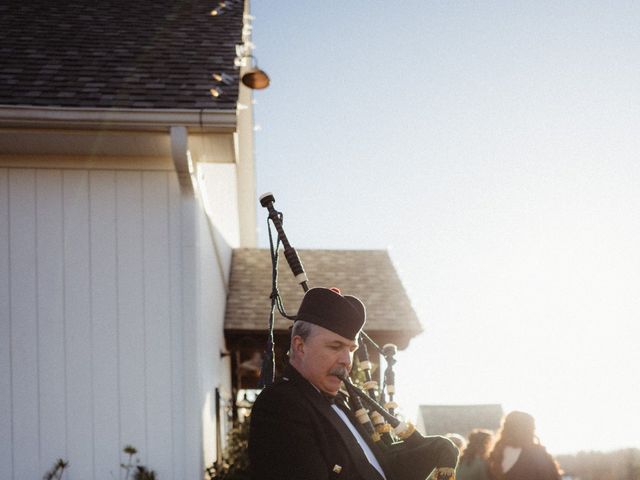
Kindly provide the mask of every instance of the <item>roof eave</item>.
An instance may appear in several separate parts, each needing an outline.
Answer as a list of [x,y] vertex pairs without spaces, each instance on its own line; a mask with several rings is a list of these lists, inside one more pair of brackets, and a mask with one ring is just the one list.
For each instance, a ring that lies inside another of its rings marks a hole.
[[228,132],[237,131],[237,116],[235,110],[193,109],[125,109],[101,108],[45,107],[0,105],[0,127],[11,128],[19,127],[44,128],[95,128],[121,130],[165,130],[173,126],[185,126],[188,130],[203,131]]
[[[376,329],[374,328],[370,329],[365,327],[366,333],[372,337],[375,341],[395,344],[399,350],[405,350],[414,338],[423,333],[423,329],[410,329],[400,330]],[[267,334],[267,326],[263,329],[253,329],[225,328],[224,332],[227,339],[239,338],[240,339],[248,337],[255,336],[262,338]],[[281,337],[290,337],[290,329],[274,328],[274,335]]]

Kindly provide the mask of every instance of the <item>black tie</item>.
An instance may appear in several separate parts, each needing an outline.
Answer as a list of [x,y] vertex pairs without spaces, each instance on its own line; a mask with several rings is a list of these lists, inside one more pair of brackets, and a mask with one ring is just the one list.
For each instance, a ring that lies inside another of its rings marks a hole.
[[334,395],[329,394],[325,392],[321,392],[322,396],[326,399],[329,404],[335,404],[336,396]]

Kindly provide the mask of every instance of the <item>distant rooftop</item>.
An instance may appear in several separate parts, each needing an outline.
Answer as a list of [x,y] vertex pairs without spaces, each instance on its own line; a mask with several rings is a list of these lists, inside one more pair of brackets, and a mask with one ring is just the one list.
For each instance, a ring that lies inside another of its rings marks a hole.
[[429,435],[443,435],[449,433],[457,433],[466,437],[470,431],[476,428],[480,428],[495,431],[499,428],[503,413],[502,405],[496,404],[485,404],[483,405],[421,405],[419,408],[419,422],[421,429],[425,433]]
[[[40,0],[0,2],[0,105],[51,107],[80,107],[136,109],[235,109],[238,93],[238,71],[234,68],[235,46],[242,42],[243,0],[227,0],[219,15],[213,16],[210,12],[221,3],[208,0],[68,0],[62,1]],[[223,92],[217,99],[212,96],[209,89],[217,85],[212,78],[213,73],[223,73],[232,83],[219,85]]]
[[[410,339],[422,331],[421,325],[387,252],[383,250],[299,250],[298,252],[309,278],[309,287],[339,287],[343,294],[357,295],[365,303],[367,311],[367,321],[365,329],[368,333],[377,332],[394,336],[399,347],[404,347]],[[234,249],[225,322],[225,331],[266,333],[271,291],[271,261],[269,249]],[[295,314],[303,296],[302,288],[296,283],[283,255],[280,255],[279,290],[289,314]],[[287,331],[292,322],[276,315],[276,330]]]

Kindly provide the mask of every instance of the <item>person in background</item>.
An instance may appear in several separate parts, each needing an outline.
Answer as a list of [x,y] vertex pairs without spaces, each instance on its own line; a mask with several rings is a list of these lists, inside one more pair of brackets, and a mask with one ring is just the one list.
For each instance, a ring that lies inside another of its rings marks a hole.
[[493,435],[491,431],[480,429],[474,429],[469,435],[468,443],[461,456],[457,467],[456,474],[457,480],[489,480],[488,458],[493,439]]
[[540,442],[535,433],[535,422],[533,417],[525,412],[513,411],[505,416],[494,447],[489,456],[489,470],[492,477],[496,480],[560,480],[560,473],[557,463]]

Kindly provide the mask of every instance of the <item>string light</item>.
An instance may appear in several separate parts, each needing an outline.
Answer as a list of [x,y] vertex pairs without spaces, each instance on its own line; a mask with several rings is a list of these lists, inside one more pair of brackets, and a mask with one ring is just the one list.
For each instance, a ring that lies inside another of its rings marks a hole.
[[[250,40],[253,28],[252,23],[254,17],[245,13],[243,16],[242,37],[242,43],[236,44],[235,49],[236,55],[234,59],[234,65],[236,69],[250,66],[242,75],[240,80],[243,85],[251,89],[263,89],[269,86],[270,80],[267,74],[258,68],[256,60],[252,53],[256,46]],[[222,14],[225,8],[232,8],[235,4],[240,4],[244,0],[220,0],[215,8],[209,13],[213,16],[217,16]],[[215,72],[211,74],[214,81],[227,85],[233,85],[237,83],[237,77],[223,72]],[[210,89],[211,95],[215,98],[220,97],[224,92],[217,86]],[[253,58],[253,62],[249,63],[248,58]],[[241,110],[240,105],[237,109]]]
[[217,72],[212,74],[212,77],[215,81],[223,83],[227,85],[231,85],[231,84],[235,83],[235,81],[234,77],[224,72],[218,73]]
[[240,4],[243,3],[243,0],[223,0],[218,2],[218,6],[212,10],[211,9],[210,15],[215,16],[222,15],[224,10],[228,8],[230,8],[236,5],[236,4]]
[[221,14],[227,5],[226,2],[222,1],[220,3],[219,1],[218,7],[215,8],[209,13],[213,16],[217,16]]

